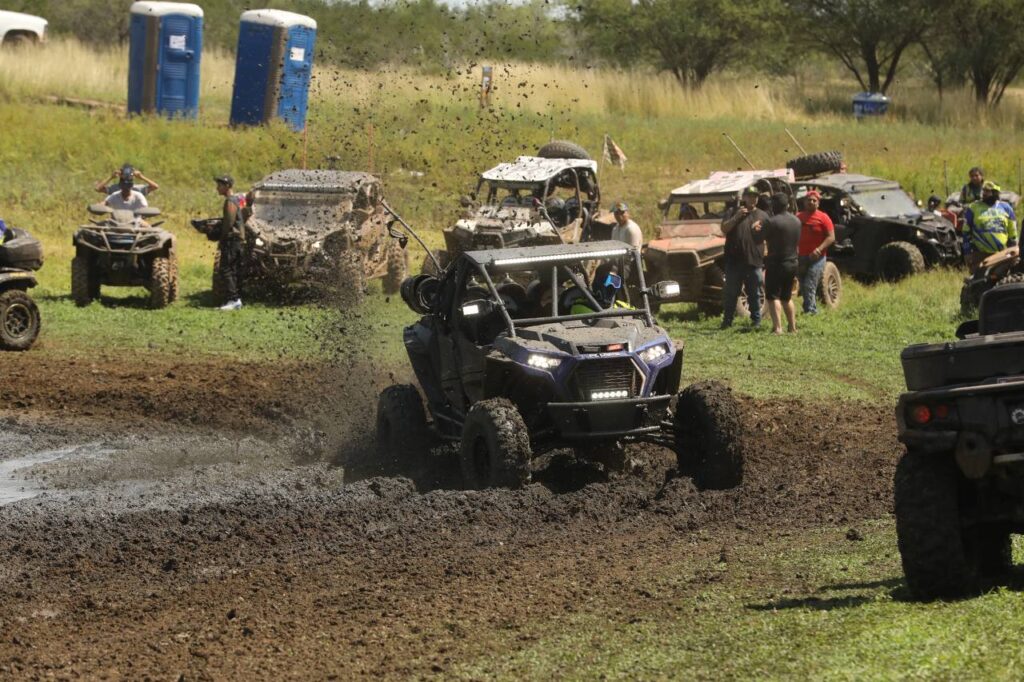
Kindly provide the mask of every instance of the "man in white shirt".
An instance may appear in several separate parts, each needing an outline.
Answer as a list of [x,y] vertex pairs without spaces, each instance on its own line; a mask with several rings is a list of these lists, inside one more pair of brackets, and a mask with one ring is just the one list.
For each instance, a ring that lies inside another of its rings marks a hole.
[[[158,185],[147,178],[130,166],[126,165],[110,177],[108,181],[114,177],[118,178],[118,191],[109,194],[103,203],[115,210],[124,210],[135,211],[140,208],[148,206],[148,202],[144,194],[134,189],[136,178],[145,182],[149,191],[156,191]],[[97,191],[106,192],[106,180],[96,185]]]
[[616,223],[612,230],[611,238],[614,240],[622,241],[638,249],[642,246],[643,237],[641,229],[638,224],[630,219],[627,203],[619,202],[613,206],[613,213]]

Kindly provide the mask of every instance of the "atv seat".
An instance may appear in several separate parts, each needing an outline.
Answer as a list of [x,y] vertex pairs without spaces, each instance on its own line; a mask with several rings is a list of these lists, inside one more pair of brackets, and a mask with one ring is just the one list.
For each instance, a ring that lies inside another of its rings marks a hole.
[[1024,283],[1015,283],[995,287],[982,295],[979,309],[978,330],[981,335],[988,335],[1024,331]]

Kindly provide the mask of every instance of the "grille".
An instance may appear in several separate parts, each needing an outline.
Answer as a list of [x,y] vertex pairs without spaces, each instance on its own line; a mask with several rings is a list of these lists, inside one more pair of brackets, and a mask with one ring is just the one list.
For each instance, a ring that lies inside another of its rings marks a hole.
[[573,375],[573,382],[575,391],[579,399],[585,401],[591,400],[591,394],[596,392],[619,391],[623,390],[627,391],[628,397],[634,397],[638,395],[642,386],[642,378],[632,361],[628,358],[614,358],[612,359],[583,361],[576,368]]

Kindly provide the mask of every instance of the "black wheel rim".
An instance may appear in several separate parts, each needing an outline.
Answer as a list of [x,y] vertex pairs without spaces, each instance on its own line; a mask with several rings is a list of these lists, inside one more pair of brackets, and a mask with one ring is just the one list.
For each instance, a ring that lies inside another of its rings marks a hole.
[[828,292],[830,301],[835,302],[839,297],[840,285],[838,279],[834,277],[830,277],[828,283]]
[[5,334],[10,338],[17,339],[23,338],[29,334],[33,325],[33,315],[28,306],[22,303],[14,303],[9,306],[4,313],[3,320],[3,326]]

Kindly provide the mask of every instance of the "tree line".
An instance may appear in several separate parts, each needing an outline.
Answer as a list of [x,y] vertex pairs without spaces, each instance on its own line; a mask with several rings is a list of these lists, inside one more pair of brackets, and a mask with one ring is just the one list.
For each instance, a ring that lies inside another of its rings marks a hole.
[[[511,4],[497,0],[449,5],[433,0],[273,0],[262,4],[311,16],[319,23],[318,59],[350,67],[368,69],[391,63],[431,69],[454,69],[485,60],[511,60],[553,63],[569,61],[652,67],[671,73],[683,87],[698,88],[714,73],[732,69],[788,74],[810,55],[823,56],[844,67],[865,91],[886,93],[909,58],[923,65],[940,94],[947,88],[968,85],[981,105],[997,106],[1024,66],[1024,0],[680,0],[528,0]],[[69,34],[89,43],[119,43],[127,40],[130,0],[13,0],[9,9],[37,14],[49,19],[52,33]],[[206,44],[234,50],[238,16],[252,5],[248,0],[203,0]]]

